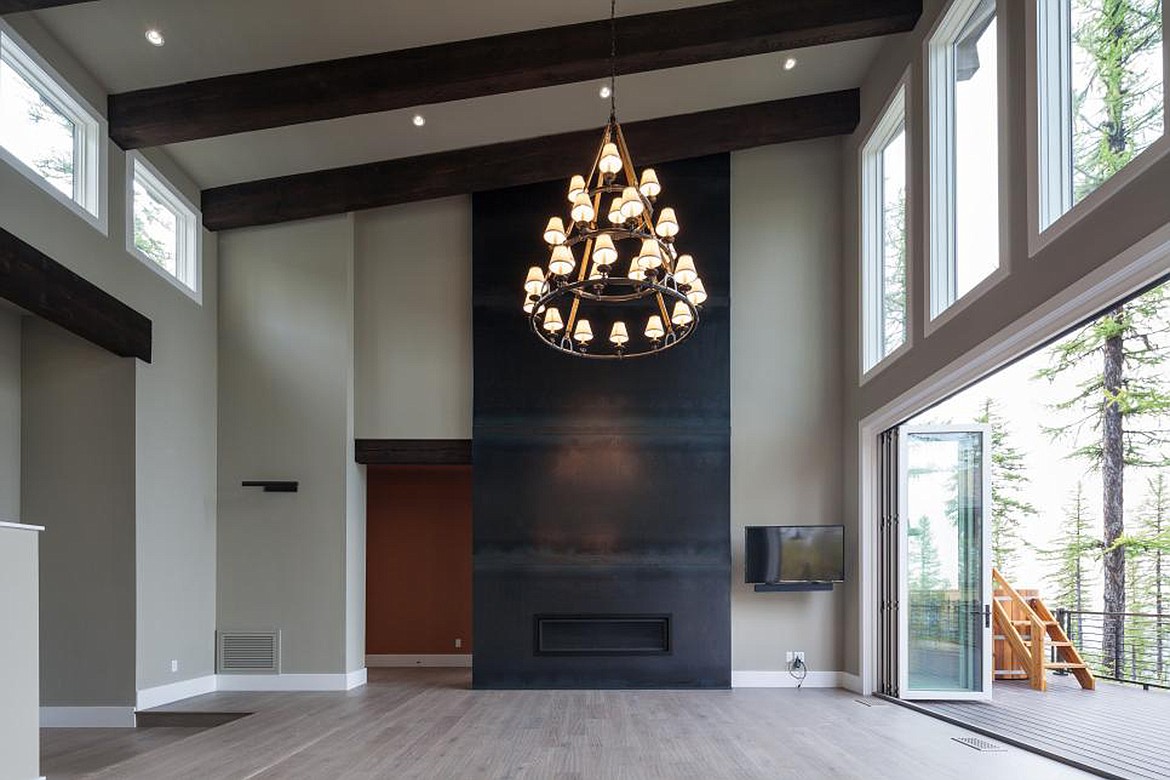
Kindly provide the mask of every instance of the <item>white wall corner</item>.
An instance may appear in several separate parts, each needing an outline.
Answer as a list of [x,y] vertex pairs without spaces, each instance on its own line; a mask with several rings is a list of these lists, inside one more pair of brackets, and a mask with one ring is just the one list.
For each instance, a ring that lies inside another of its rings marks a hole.
[[144,710],[162,706],[181,700],[214,692],[218,689],[216,675],[212,674],[160,686],[139,690],[137,694],[137,710]]
[[346,686],[345,690],[351,690],[366,685],[368,675],[367,670],[364,666],[363,668],[347,673],[346,678]]
[[[785,670],[753,671],[732,671],[732,688],[796,688],[800,681]],[[836,671],[809,671],[801,687],[808,688],[833,688],[846,687],[843,677],[851,675]]]
[[411,655],[389,654],[367,654],[366,659],[366,667],[381,667],[392,668],[415,667],[458,668],[470,668],[472,664],[472,654],[437,654]]
[[136,724],[134,706],[119,706],[65,707],[51,706],[40,708],[40,728],[134,728]]
[[862,676],[846,672],[839,672],[840,681],[839,682],[839,687],[857,694],[863,694],[863,687],[861,677]]

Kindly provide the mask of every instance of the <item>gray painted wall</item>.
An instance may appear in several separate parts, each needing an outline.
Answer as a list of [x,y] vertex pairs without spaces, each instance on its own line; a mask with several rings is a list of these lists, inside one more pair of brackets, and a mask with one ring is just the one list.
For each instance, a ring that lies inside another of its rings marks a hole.
[[[841,363],[845,379],[844,428],[845,515],[850,519],[852,544],[858,518],[858,423],[868,415],[901,396],[1027,314],[1053,299],[1170,221],[1170,157],[1163,158],[1033,256],[1029,254],[1026,171],[1033,163],[1027,159],[1026,80],[1015,75],[1025,73],[1024,3],[1000,2],[1001,75],[1006,104],[1000,114],[1001,228],[1005,236],[1003,261],[1009,274],[1003,280],[927,337],[924,330],[927,257],[919,237],[926,235],[923,199],[919,196],[910,207],[910,234],[916,241],[911,250],[913,346],[872,379],[860,386],[858,350],[859,328],[858,172],[859,148],[908,64],[913,74],[909,108],[913,128],[910,140],[911,180],[921,194],[926,184],[925,151],[921,129],[925,127],[923,88],[923,41],[940,12],[941,2],[928,0],[916,31],[887,42],[863,86],[862,122],[846,143],[843,198],[844,349]],[[856,582],[847,589],[845,668],[856,673],[860,666],[861,640],[858,627],[860,598]]]
[[[208,674],[214,669],[215,553],[215,465],[216,235],[203,232],[203,306],[196,304],[125,250],[125,154],[110,142],[108,171],[109,215],[108,236],[97,231],[8,166],[0,163],[0,225],[150,318],[153,322],[154,361],[137,367],[136,400],[136,518],[138,551],[137,684],[140,689]],[[107,97],[98,83],[38,25],[32,14],[9,19],[19,32],[70,81],[92,105],[104,114]],[[149,159],[189,197],[198,203],[198,190],[165,155],[150,149]],[[170,673],[170,660],[179,661],[179,672]]]
[[41,544],[41,701],[44,706],[126,706],[135,704],[136,571],[135,566],[135,360],[117,357],[51,324],[29,316],[22,330],[22,517],[25,522],[46,527]]
[[0,527],[0,593],[7,594],[0,602],[0,624],[5,628],[0,634],[0,713],[0,780],[26,780],[39,777],[39,662],[37,649],[38,625],[38,532]]
[[471,438],[472,393],[471,308],[471,198],[462,196],[364,212],[355,215],[356,222],[357,416],[357,435],[367,438]]
[[834,524],[842,522],[840,333],[840,140],[829,139],[756,149],[732,154],[732,523],[733,567],[732,610],[733,670],[783,670],[786,650],[804,650],[811,670],[841,670],[843,585],[831,593],[757,593],[743,582],[743,526],[749,525],[794,524]]
[[17,311],[4,308],[0,304],[0,521],[18,522],[20,517],[20,456],[21,372],[20,368],[21,318]]
[[[364,513],[352,458],[353,272],[354,218],[347,216],[221,234],[219,393],[218,625],[220,629],[281,629],[284,673],[338,673],[350,670],[364,652],[364,610],[355,600],[364,593],[364,574],[354,567],[364,556],[364,544],[349,511]],[[299,493],[269,494],[239,486],[244,479],[300,480]]]

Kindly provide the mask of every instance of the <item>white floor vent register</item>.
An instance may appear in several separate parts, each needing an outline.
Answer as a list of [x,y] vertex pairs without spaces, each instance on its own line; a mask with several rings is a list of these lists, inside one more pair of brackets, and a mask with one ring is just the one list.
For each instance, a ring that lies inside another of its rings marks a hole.
[[267,673],[278,674],[280,670],[280,631],[219,631],[217,637],[218,673]]

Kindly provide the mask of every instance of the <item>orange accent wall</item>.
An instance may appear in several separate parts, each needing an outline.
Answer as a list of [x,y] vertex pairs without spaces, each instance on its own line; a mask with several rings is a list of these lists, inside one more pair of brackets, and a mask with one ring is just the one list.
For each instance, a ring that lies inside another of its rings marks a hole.
[[[367,552],[366,647],[369,654],[460,654],[472,652],[472,483],[470,466],[369,466],[367,473]],[[455,638],[462,638],[462,648],[454,647]]]

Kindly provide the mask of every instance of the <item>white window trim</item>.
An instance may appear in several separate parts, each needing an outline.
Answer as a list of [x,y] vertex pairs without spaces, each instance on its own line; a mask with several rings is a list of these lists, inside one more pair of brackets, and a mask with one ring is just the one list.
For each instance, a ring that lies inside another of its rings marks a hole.
[[[916,191],[913,173],[913,126],[910,108],[913,69],[907,68],[879,113],[878,117],[863,140],[858,153],[859,187],[858,209],[859,221],[859,296],[858,303],[860,332],[859,347],[860,385],[864,384],[912,348],[915,321],[913,261],[914,257],[913,204]],[[873,259],[881,244],[881,225],[874,224],[869,210],[879,188],[880,177],[873,160],[896,135],[899,129],[905,132],[906,202],[906,334],[903,343],[868,366],[870,359],[881,351],[877,348],[883,334],[880,319],[881,307],[873,305],[873,297],[881,287],[876,282]]]
[[[126,176],[125,227],[127,252],[136,258],[198,304],[202,306],[203,273],[202,252],[202,212],[140,153],[136,151],[129,151],[126,156]],[[177,276],[170,273],[152,258],[137,248],[135,244],[134,215],[134,184],[137,176],[141,176],[141,184],[153,195],[176,212],[176,268],[188,263],[192,264],[191,277],[194,281],[194,289],[190,288]]]
[[[1039,82],[1043,69],[1048,70],[1051,64],[1051,50],[1045,52],[1039,40],[1041,13],[1038,2],[1028,2],[1026,6],[1025,44],[1026,50],[1026,117],[1028,176],[1028,256],[1033,257],[1170,153],[1170,44],[1170,11],[1163,2],[1163,64],[1164,120],[1163,135],[1139,154],[1126,166],[1079,202],[1065,208],[1071,199],[1063,165],[1053,174],[1054,166],[1044,164],[1054,156],[1072,153],[1062,145],[1071,145],[1071,127],[1066,127],[1068,114],[1060,107],[1062,118],[1061,138],[1042,146],[1040,142],[1041,115]],[[1069,90],[1062,86],[1059,96],[1049,96],[1050,105],[1063,102]],[[1058,180],[1043,181],[1041,175],[1042,168]],[[1061,203],[1052,203],[1053,193],[1058,193]],[[1067,24],[1068,20],[1060,18],[1059,23]],[[1049,223],[1041,230],[1043,222]]]
[[876,602],[878,572],[882,563],[877,557],[878,500],[880,487],[877,483],[878,435],[1023,356],[1069,328],[1170,273],[1170,224],[1141,240],[1110,261],[989,338],[858,422],[858,565],[860,680],[859,693],[867,696],[875,691],[879,648],[876,629],[878,614]]
[[103,235],[108,236],[108,124],[106,118],[84,98],[4,20],[0,19],[0,39],[7,39],[9,46],[2,46],[5,60],[38,91],[52,99],[76,126],[74,154],[75,194],[80,200],[65,194],[51,184],[35,170],[0,145],[0,158],[42,190],[80,217]]
[[[950,264],[955,231],[953,175],[954,64],[949,52],[954,39],[980,0],[952,0],[922,43],[926,85],[924,153],[928,195],[924,200],[924,231],[926,292],[925,301],[924,336],[928,337],[1009,275],[1008,231],[1004,230],[1008,203],[1004,162],[1008,151],[1006,89],[1007,25],[997,23],[997,147],[999,230],[999,261],[996,269],[968,291],[941,309],[935,309],[939,291],[949,290]],[[944,217],[942,230],[935,231],[936,214]],[[1002,3],[997,2],[996,19],[1003,20]],[[940,46],[940,39],[948,42]]]

